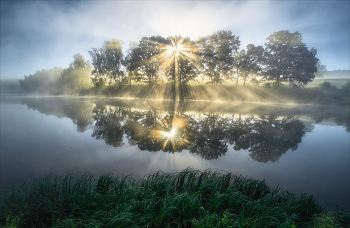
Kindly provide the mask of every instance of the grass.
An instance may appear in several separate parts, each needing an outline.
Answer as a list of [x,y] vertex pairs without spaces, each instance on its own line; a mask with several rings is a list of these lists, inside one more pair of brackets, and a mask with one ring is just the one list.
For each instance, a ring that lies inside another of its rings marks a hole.
[[312,88],[319,87],[322,83],[327,82],[329,82],[333,85],[331,86],[335,86],[339,89],[343,88],[341,87],[350,79],[345,78],[341,79],[326,79],[320,78],[322,79],[316,79],[312,82],[310,83],[305,86],[307,88]]
[[172,173],[155,172],[140,178],[122,175],[104,174],[97,178],[90,174],[78,176],[70,172],[65,177],[49,174],[41,178],[6,191],[0,198],[0,227],[145,227],[350,227],[350,213],[342,211],[328,212],[325,207],[320,206],[311,194],[297,195],[289,192],[270,188],[265,181],[259,181],[236,174],[207,170],[202,172],[188,168],[180,172]]

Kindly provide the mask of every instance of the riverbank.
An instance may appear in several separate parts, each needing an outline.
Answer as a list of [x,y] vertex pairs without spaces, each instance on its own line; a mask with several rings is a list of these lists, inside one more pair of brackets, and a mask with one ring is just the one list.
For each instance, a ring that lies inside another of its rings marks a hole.
[[98,179],[89,174],[79,176],[69,173],[63,177],[53,174],[49,174],[44,177],[11,189],[2,195],[0,199],[0,227],[164,227],[350,227],[350,213],[343,211],[330,211],[325,207],[319,205],[312,195],[308,194],[297,195],[277,188],[270,188],[265,181],[259,181],[236,174],[209,170],[202,172],[190,169],[186,169],[177,173],[171,173],[155,172],[140,178],[122,175],[103,174]]
[[[219,85],[215,86],[211,85],[189,85],[184,87],[182,91],[184,100],[200,100],[223,101],[259,103],[308,104],[324,104],[349,105],[349,96],[342,90],[335,87],[331,90],[323,90],[317,87],[315,88],[294,88],[287,86],[283,86],[277,89],[251,85],[244,86],[226,85]],[[93,88],[81,92],[80,95],[102,95],[110,97],[129,98],[167,99],[172,99],[174,87],[170,84],[156,84],[151,86],[142,84],[134,84],[136,85],[116,86],[116,85],[103,88]]]

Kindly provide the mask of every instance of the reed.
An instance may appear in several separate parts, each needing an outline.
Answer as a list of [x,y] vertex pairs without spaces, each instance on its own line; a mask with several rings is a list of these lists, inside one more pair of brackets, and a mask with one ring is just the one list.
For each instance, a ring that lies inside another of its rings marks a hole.
[[312,195],[308,194],[297,195],[277,188],[273,189],[268,186],[265,181],[258,181],[238,174],[221,172],[214,170],[197,171],[189,168],[179,172],[165,173],[160,171],[149,174],[141,178],[126,175],[107,173],[96,178],[90,174],[79,176],[71,172],[62,177],[54,174],[50,174],[6,191],[0,198],[0,227],[146,227],[350,227],[350,213],[343,211],[336,211],[330,212],[324,207],[319,205]]

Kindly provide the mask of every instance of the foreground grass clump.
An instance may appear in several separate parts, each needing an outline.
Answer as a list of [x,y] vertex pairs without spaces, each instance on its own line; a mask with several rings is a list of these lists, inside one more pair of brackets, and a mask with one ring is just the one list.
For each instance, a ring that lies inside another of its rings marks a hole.
[[63,177],[52,174],[47,175],[42,178],[12,189],[3,194],[0,199],[0,227],[164,227],[350,227],[350,216],[348,212],[327,212],[324,207],[319,206],[312,195],[306,194],[298,195],[277,189],[270,189],[265,182],[251,179],[232,173],[224,173],[208,170],[202,172],[190,169],[186,169],[177,173],[168,173],[158,172],[147,175],[142,178],[135,178],[131,176],[105,174],[96,179],[90,174],[79,176],[69,173]]

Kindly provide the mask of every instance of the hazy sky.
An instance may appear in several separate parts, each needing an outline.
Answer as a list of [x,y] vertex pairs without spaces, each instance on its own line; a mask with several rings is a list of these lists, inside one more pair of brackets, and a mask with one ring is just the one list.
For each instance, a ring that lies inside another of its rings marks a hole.
[[260,1],[75,1],[71,2],[57,1],[1,1],[1,78],[21,78],[25,75],[33,74],[38,70],[51,68],[55,66],[66,68],[73,59],[73,53],[81,53],[86,59],[90,59],[88,52],[93,48],[100,48],[104,41],[115,38],[123,40],[125,44],[124,52],[130,41],[138,41],[144,36],[152,36],[157,35],[168,36],[177,35],[188,36],[194,40],[201,36],[205,36],[222,29],[231,31],[240,37],[242,50],[249,43],[263,45],[269,35],[280,30],[298,31],[303,34],[303,40],[309,49],[313,47],[318,50],[318,57],[322,63],[327,65],[329,70],[345,69],[349,70],[350,64],[349,14],[350,10],[349,1]]

